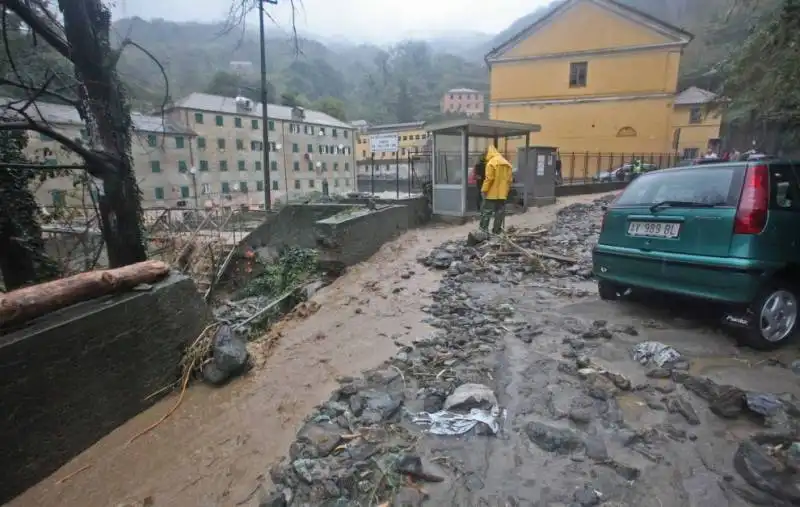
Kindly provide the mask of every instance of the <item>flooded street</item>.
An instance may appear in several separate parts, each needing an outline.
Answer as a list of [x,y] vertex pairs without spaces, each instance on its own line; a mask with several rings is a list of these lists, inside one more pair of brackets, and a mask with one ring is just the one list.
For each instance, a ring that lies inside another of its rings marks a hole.
[[[433,328],[421,322],[427,317],[422,310],[439,284],[442,274],[420,266],[415,259],[444,241],[464,237],[475,225],[453,227],[437,226],[408,232],[383,248],[372,259],[353,268],[313,298],[319,309],[282,325],[277,341],[267,351],[254,347],[258,366],[247,376],[218,391],[199,384],[191,387],[177,411],[152,431],[127,446],[129,439],[160,419],[176,401],[174,394],[114,431],[51,476],[7,504],[13,507],[60,506],[114,507],[125,502],[145,502],[149,505],[176,507],[206,507],[255,505],[254,491],[259,481],[269,482],[268,467],[287,452],[301,421],[338,386],[337,377],[356,375],[383,362],[397,352],[396,342],[406,344],[429,334]],[[592,195],[561,199],[558,205],[507,218],[508,224],[532,227],[552,221],[558,208],[571,203],[592,201]]]

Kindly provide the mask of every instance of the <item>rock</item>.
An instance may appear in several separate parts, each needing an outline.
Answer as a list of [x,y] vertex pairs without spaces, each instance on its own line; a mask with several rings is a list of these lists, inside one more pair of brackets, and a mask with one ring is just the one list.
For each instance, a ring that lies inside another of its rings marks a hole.
[[612,382],[615,386],[621,390],[628,391],[632,389],[632,385],[629,379],[620,374],[608,372],[606,375]]
[[286,497],[282,491],[273,491],[267,495],[259,501],[258,507],[287,507],[288,505]]
[[568,414],[569,419],[578,424],[586,424],[592,421],[594,415],[591,409],[587,408],[576,407],[571,409]]
[[396,464],[396,468],[399,473],[407,475],[415,479],[426,482],[442,482],[444,478],[426,471],[424,470],[421,458],[415,455],[402,455]]
[[793,372],[798,375],[800,375],[800,360],[796,360],[792,362],[790,367],[792,371]]
[[577,450],[584,446],[583,439],[575,432],[567,428],[558,428],[537,422],[532,422],[527,425],[525,429],[526,434],[531,441],[540,448],[548,452],[555,452],[561,454],[568,454]]
[[589,435],[584,441],[586,456],[591,459],[597,461],[603,461],[608,460],[609,456],[605,442],[599,435]]
[[468,411],[473,408],[479,408],[488,409],[499,404],[493,392],[488,386],[481,384],[462,384],[456,388],[454,392],[446,398],[443,408],[445,410]]
[[392,502],[392,507],[422,507],[424,501],[428,495],[421,490],[413,487],[405,486],[398,489]]
[[742,414],[746,407],[746,399],[745,394],[742,390],[732,386],[720,386],[718,393],[712,400],[709,406],[710,410],[717,415],[724,418],[731,419],[738,417]]
[[758,393],[748,392],[745,396],[746,407],[757,414],[767,417],[773,416],[783,409],[783,405],[781,402],[775,395],[767,393]]
[[336,425],[328,423],[309,423],[304,426],[297,435],[297,441],[309,445],[314,451],[314,457],[326,457],[336,448],[341,440],[341,429]]
[[687,421],[690,425],[696,425],[700,424],[700,420],[691,404],[687,400],[680,396],[675,396],[667,399],[667,408],[669,412],[681,414]]
[[321,459],[296,459],[292,464],[294,470],[303,481],[308,484],[312,484],[321,482],[330,478],[331,474],[331,469],[327,462]]
[[573,498],[576,503],[582,507],[591,507],[601,504],[603,495],[600,492],[588,485],[586,485],[574,493]]
[[772,496],[777,499],[794,504],[800,504],[800,483],[795,476],[787,476],[782,463],[770,454],[770,450],[776,446],[790,446],[794,443],[779,435],[759,434],[741,443],[734,457],[734,468],[749,485]]
[[468,235],[466,244],[469,246],[474,246],[487,241],[489,237],[488,233],[478,230],[480,231],[474,231],[469,233]]
[[445,397],[439,394],[434,393],[430,393],[425,396],[423,402],[423,411],[430,413],[434,413],[442,410],[445,401]]
[[719,395],[719,390],[720,386],[710,379],[702,377],[686,376],[685,377],[673,375],[673,379],[677,382],[682,383],[684,387],[706,401],[711,402]]
[[359,392],[358,397],[363,400],[363,410],[359,419],[368,424],[374,424],[382,422],[392,417],[398,410],[401,405],[402,401],[397,397],[385,392],[374,390],[368,390]]
[[213,385],[221,385],[231,378],[244,372],[248,365],[248,353],[245,339],[234,332],[230,326],[222,325],[214,335],[212,346],[212,361],[208,363],[214,365],[203,367],[204,380]]
[[649,370],[646,374],[647,378],[660,379],[666,379],[670,378],[671,374],[670,370],[663,368],[656,368]]

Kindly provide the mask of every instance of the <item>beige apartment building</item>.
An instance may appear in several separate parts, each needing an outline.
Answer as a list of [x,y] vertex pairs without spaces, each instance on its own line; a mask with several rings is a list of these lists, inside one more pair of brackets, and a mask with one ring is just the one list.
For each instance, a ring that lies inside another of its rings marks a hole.
[[452,113],[461,113],[470,116],[477,116],[485,113],[485,97],[483,93],[477,90],[466,88],[457,88],[446,91],[441,101],[440,107],[443,114]]
[[[132,157],[145,208],[235,206],[264,207],[264,187],[261,106],[243,98],[192,94],[171,106],[162,117],[133,113],[134,133]],[[273,202],[298,199],[327,187],[329,194],[342,194],[355,190],[355,136],[353,127],[320,112],[268,104],[270,148],[269,183]],[[37,197],[44,206],[90,203],[89,187],[75,177],[49,179],[37,189]],[[87,134],[74,107],[38,102],[42,117],[64,134],[76,139],[84,139]],[[67,150],[59,148],[58,142],[31,132],[28,150],[31,157],[52,165],[79,163],[78,159]]]

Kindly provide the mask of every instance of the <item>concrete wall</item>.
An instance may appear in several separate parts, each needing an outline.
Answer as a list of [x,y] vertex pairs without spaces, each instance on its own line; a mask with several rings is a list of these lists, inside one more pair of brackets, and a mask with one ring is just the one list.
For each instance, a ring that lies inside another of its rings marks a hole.
[[71,306],[28,323],[25,327],[0,336],[0,412],[3,418],[0,434],[3,449],[0,456],[0,503],[4,503],[52,473],[68,461],[111,431],[152,404],[154,400],[147,397],[178,378],[180,361],[184,348],[199,335],[211,317],[210,310],[203,302],[191,280],[184,276],[174,275],[149,290],[105,297]]
[[320,261],[323,265],[336,266],[349,266],[368,259],[386,242],[409,228],[409,207],[400,205],[390,205],[374,210],[361,209],[349,214],[343,213],[317,222],[315,227],[320,253]]
[[353,207],[352,204],[323,203],[321,204],[291,204],[284,207],[249,234],[240,244],[254,250],[270,249],[278,251],[287,246],[294,246],[304,248],[316,248],[316,239],[314,233],[314,225],[317,221]]
[[[407,207],[408,221],[408,228],[416,227],[427,223],[431,218],[431,211],[427,197],[422,196],[403,199],[372,199],[373,202],[379,205],[401,205]],[[368,198],[348,198],[337,201],[343,203],[359,205],[365,205],[371,200]]]
[[555,187],[555,193],[557,197],[562,197],[598,193],[606,193],[616,191],[625,188],[628,182],[616,182],[578,184],[570,185],[563,185]]

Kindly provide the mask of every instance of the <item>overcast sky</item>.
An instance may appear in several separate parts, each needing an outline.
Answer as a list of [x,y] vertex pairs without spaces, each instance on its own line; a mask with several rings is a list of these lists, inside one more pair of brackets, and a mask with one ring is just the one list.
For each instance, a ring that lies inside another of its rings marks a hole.
[[[479,31],[494,34],[505,28],[518,18],[549,2],[548,0],[306,0],[294,1],[300,5],[298,15],[298,29],[325,37],[344,37],[350,40],[376,42],[392,42],[409,36],[420,37],[441,35],[443,31],[460,30]],[[223,18],[231,0],[111,0],[116,4],[113,10],[115,18],[137,16],[147,19],[160,18],[177,21],[215,21]],[[287,29],[291,26],[291,9],[289,0],[277,0],[279,4],[266,6],[280,26]]]

